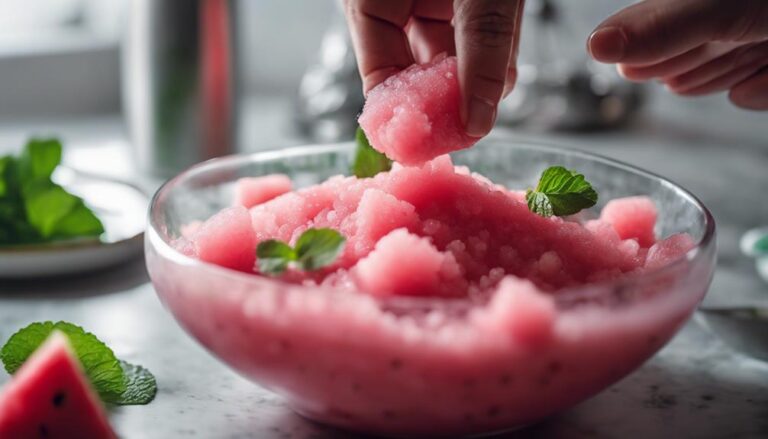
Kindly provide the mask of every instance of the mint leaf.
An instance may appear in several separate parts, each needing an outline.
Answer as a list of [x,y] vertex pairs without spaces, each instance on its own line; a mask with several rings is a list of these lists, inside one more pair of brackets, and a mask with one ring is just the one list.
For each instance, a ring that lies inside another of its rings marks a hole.
[[547,217],[554,215],[559,216],[565,216],[577,213],[581,210],[595,205],[598,198],[597,193],[583,175],[560,166],[554,166],[546,169],[542,174],[535,190],[529,189],[526,193],[526,199],[529,209],[533,212],[542,216]]
[[105,232],[103,224],[93,212],[84,203],[82,199],[76,197],[77,201],[71,211],[59,220],[55,225],[54,230],[54,236],[58,238],[70,238],[84,236],[97,236]]
[[337,231],[327,228],[310,228],[300,235],[294,248],[284,242],[272,239],[261,242],[257,247],[257,254],[260,273],[270,275],[277,275],[283,273],[290,265],[294,265],[298,268],[305,271],[312,271],[332,264],[343,250],[346,239]]
[[259,270],[262,273],[272,275],[280,274],[286,270],[290,262],[296,261],[296,255],[293,248],[289,245],[278,240],[268,240],[259,243],[257,247],[257,254]]
[[58,222],[68,215],[75,207],[79,199],[67,192],[62,187],[43,181],[31,184],[24,188],[24,202],[27,218],[30,224],[40,233],[43,238],[49,238],[53,236],[57,226]]
[[62,153],[62,146],[60,141],[56,139],[31,139],[27,143],[19,158],[20,175],[23,181],[28,181],[42,179],[49,180],[53,172],[61,161]]
[[312,228],[307,230],[298,238],[295,249],[297,257],[297,262],[300,268],[306,271],[312,271],[332,264],[343,250],[346,239],[338,232],[329,228],[316,229]]
[[103,224],[81,199],[50,180],[55,169],[60,163],[62,155],[62,144],[56,139],[32,139],[25,146],[19,157],[7,156],[0,158],[0,245],[25,244],[83,237],[95,237],[104,232]]
[[126,390],[126,382],[125,375],[117,359],[112,351],[94,335],[84,331],[81,327],[65,322],[49,322],[33,323],[13,334],[0,351],[0,359],[3,363],[7,372],[11,374],[15,373],[29,357],[50,335],[55,330],[59,330],[67,335],[74,350],[83,366],[85,373],[101,397],[106,401],[118,399]]
[[119,361],[120,365],[126,378],[126,390],[116,400],[107,400],[105,401],[117,405],[144,405],[148,404],[155,398],[157,391],[157,385],[156,380],[152,373],[143,367],[138,365],[131,364],[124,361]]
[[10,169],[13,164],[14,159],[10,156],[0,157],[0,197],[5,197],[11,189],[10,178]]
[[352,173],[359,178],[369,178],[374,176],[380,172],[389,171],[392,165],[392,161],[383,154],[372,147],[369,142],[362,128],[358,127],[355,136],[357,147],[354,160],[352,166]]
[[112,350],[92,334],[84,331],[81,327],[65,322],[54,322],[33,323],[14,334],[0,350],[0,358],[9,374],[14,374],[41,344],[56,330],[63,332],[68,338],[86,374],[103,401],[118,405],[126,405],[147,404],[153,400],[157,392],[157,385],[154,376],[146,369],[140,366],[117,360]]

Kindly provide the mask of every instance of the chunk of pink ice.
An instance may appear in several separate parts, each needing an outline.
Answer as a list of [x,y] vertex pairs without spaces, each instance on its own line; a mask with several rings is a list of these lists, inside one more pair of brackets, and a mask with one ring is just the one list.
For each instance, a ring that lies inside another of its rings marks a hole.
[[695,244],[689,234],[679,233],[671,236],[652,245],[648,251],[645,263],[645,269],[654,269],[665,265],[681,257],[695,246]]
[[382,152],[392,159],[407,165],[412,165],[421,163],[448,152],[469,147],[480,139],[467,136],[460,118],[460,93],[457,72],[456,57],[437,58],[433,62],[423,65],[414,65],[390,77],[369,92],[359,122],[373,147]]
[[252,271],[255,263],[256,235],[251,222],[251,217],[247,209],[241,206],[237,206],[224,209],[203,223],[191,239],[196,254],[201,260],[229,268],[242,271]]
[[236,183],[234,204],[248,208],[252,207],[270,200],[291,190],[292,186],[292,182],[288,176],[283,174],[271,174],[259,177],[247,177],[239,179]]
[[377,296],[396,295],[427,295],[434,294],[439,286],[441,268],[446,261],[447,255],[441,252],[432,245],[428,239],[411,234],[406,229],[396,229],[378,241],[374,250],[358,262],[354,270],[354,275],[361,289]]
[[656,240],[654,231],[657,215],[657,211],[653,202],[650,198],[643,196],[637,196],[615,199],[608,202],[601,212],[600,219],[605,222],[611,224],[621,239],[637,239],[638,243],[643,247],[648,247],[654,244]]

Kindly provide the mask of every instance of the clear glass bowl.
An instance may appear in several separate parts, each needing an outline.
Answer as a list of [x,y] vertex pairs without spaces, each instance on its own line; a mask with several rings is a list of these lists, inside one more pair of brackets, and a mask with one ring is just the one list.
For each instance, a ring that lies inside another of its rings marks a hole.
[[[399,299],[383,302],[367,295],[284,283],[277,280],[237,272],[192,259],[175,250],[172,244],[184,224],[205,219],[232,202],[234,183],[238,178],[280,172],[290,175],[298,188],[317,183],[335,174],[347,174],[354,145],[311,146],[211,160],[187,170],[161,187],[153,200],[146,240],[146,255],[149,272],[160,299],[192,336],[230,367],[263,386],[283,395],[294,410],[312,419],[345,428],[384,435],[433,436],[473,435],[518,428],[573,405],[605,388],[642,364],[668,341],[691,314],[709,287],[715,264],[715,226],[711,214],[693,195],[668,180],[627,165],[586,153],[546,146],[486,140],[470,150],[454,154],[454,161],[511,188],[529,187],[545,167],[557,164],[585,173],[600,194],[601,203],[613,198],[641,194],[651,197],[659,207],[658,235],[687,232],[697,244],[685,257],[655,271],[556,292],[552,337],[525,348],[510,341],[504,327],[484,325],[472,316],[475,305],[431,299]],[[585,214],[594,215],[600,205]]]

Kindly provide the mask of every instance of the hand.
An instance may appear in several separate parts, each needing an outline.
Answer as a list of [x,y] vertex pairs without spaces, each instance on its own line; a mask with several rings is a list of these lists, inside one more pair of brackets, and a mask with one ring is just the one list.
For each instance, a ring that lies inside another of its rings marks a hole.
[[366,92],[391,75],[416,62],[423,63],[444,52],[450,55],[457,54],[459,81],[462,93],[461,115],[468,135],[478,137],[488,134],[495,120],[498,103],[513,88],[517,75],[516,67],[517,47],[524,0],[345,0],[345,10],[351,33],[360,72]]
[[729,90],[729,98],[736,106],[756,110],[768,110],[768,0],[646,0],[621,11],[604,21],[591,35],[588,42],[588,48],[592,56],[599,61],[617,63],[619,72],[628,79],[638,81],[658,78],[674,93],[689,96],[708,94]]

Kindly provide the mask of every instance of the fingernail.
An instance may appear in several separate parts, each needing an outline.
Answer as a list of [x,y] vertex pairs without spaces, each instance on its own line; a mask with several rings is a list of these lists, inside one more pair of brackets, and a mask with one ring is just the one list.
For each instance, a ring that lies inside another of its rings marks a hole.
[[467,134],[473,137],[481,137],[489,133],[493,126],[496,115],[496,106],[483,99],[473,97],[469,102],[466,127]]
[[619,76],[620,76],[625,79],[628,79],[624,69],[626,67],[622,64],[616,64],[616,70]]
[[602,62],[613,63],[621,61],[625,55],[626,45],[626,38],[621,29],[614,27],[606,27],[593,32],[588,39],[588,50],[594,59]]

